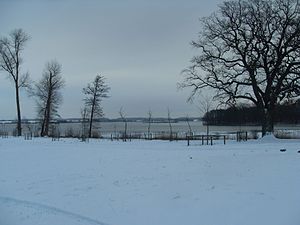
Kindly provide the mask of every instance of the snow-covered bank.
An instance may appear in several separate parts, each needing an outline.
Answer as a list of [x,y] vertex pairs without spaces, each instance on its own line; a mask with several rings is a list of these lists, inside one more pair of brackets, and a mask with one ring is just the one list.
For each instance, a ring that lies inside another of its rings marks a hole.
[[[239,143],[231,142],[225,145],[202,146],[194,144],[188,148],[185,142],[149,141],[117,142],[93,140],[86,144],[74,139],[64,139],[58,142],[53,142],[49,139],[34,139],[30,141],[16,138],[0,139],[0,225],[11,225],[107,224],[114,225],[180,225],[184,224],[223,225],[300,225],[300,153],[300,142],[295,140],[279,140],[271,138]],[[287,152],[279,152],[284,148]]]

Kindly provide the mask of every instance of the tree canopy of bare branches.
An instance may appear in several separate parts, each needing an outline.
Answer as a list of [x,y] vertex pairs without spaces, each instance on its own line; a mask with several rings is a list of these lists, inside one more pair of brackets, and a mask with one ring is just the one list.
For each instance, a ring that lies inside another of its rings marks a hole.
[[89,133],[88,135],[90,139],[92,135],[92,131],[93,121],[96,116],[97,117],[99,118],[104,116],[103,109],[101,103],[103,99],[109,97],[108,94],[110,87],[109,87],[105,84],[105,80],[104,76],[100,75],[97,75],[94,80],[94,81],[88,84],[86,88],[83,88],[83,92],[85,96],[84,100],[85,106],[88,111],[89,115]]
[[210,16],[206,17],[201,20],[202,28],[198,40],[192,42],[192,45],[199,50],[199,54],[192,59],[191,66],[183,71],[184,79],[180,87],[191,87],[193,95],[206,88],[212,89],[216,90],[216,97],[220,99],[223,103],[250,102],[254,103],[261,111],[264,116],[262,124],[263,135],[267,132],[273,132],[273,116],[274,108],[281,102],[298,97],[300,89],[300,6],[298,0],[242,0],[238,1],[227,1],[222,4],[217,11]]
[[28,73],[22,74],[20,72],[22,62],[21,53],[24,49],[25,45],[29,38],[29,36],[21,29],[17,29],[12,31],[8,37],[4,37],[0,38],[0,69],[6,71],[13,82],[15,87],[16,106],[17,110],[17,132],[18,136],[22,135],[21,117],[20,98],[20,92],[19,94],[21,88],[27,86],[27,81],[29,76]]
[[58,116],[58,109],[62,101],[61,89],[64,87],[65,83],[61,75],[61,66],[58,62],[53,60],[47,63],[43,73],[43,75],[40,81],[34,85],[33,96],[36,97],[36,101],[38,113],[38,115],[41,120],[41,131],[40,136],[49,136],[49,125],[52,119]]

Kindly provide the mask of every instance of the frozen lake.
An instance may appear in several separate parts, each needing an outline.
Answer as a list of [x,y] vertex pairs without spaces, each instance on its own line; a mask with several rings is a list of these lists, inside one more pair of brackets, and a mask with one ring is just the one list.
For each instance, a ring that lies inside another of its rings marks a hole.
[[[124,122],[102,122],[94,124],[94,129],[98,131],[103,135],[107,134],[122,133],[124,130]],[[248,126],[243,125],[239,126],[209,126],[210,132],[215,133],[217,132],[222,133],[234,132],[242,130],[243,131],[248,131],[259,130],[262,128],[259,126]],[[72,132],[75,134],[80,133],[82,129],[82,123],[60,123],[58,126],[61,134],[64,135],[65,133]],[[147,133],[148,123],[138,122],[128,122],[128,133]],[[169,123],[152,123],[150,129],[152,133],[169,133]],[[179,122],[175,123],[172,123],[172,131],[176,133],[185,133],[189,132],[189,128],[187,122]],[[201,121],[191,121],[190,124],[193,133],[206,133],[206,126],[203,125]],[[16,126],[15,124],[0,124],[0,132],[9,132],[11,135]],[[275,129],[283,130],[287,129],[292,130],[300,130],[300,125],[276,125]],[[33,130],[38,130],[38,124],[33,124],[29,125],[27,124],[23,124],[23,131],[26,132],[28,131],[28,127]]]

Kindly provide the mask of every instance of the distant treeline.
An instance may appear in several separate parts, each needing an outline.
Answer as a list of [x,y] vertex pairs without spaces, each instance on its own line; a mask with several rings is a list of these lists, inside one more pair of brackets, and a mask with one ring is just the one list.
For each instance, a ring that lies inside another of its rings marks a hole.
[[[57,118],[59,119],[55,119],[51,120],[51,123],[80,123],[82,122],[82,118]],[[171,123],[183,122],[190,121],[188,122],[195,121],[200,121],[200,117],[178,117],[176,118],[171,118]],[[149,122],[149,118],[143,117],[128,117],[126,122],[136,122],[147,123]],[[113,119],[102,117],[104,118],[98,118],[94,119],[94,122],[123,122],[123,118],[117,118]],[[151,119],[151,123],[167,123],[169,122],[168,118],[160,117],[155,117]],[[40,119],[22,119],[22,124],[39,123],[40,123]],[[14,124],[18,121],[14,120],[0,120],[0,124],[7,124],[11,123]]]
[[[219,109],[210,111],[204,115],[202,119],[205,124],[214,125],[239,125],[243,124],[254,125],[260,125],[262,121],[263,116],[261,111],[257,107],[253,106],[241,106],[237,107],[230,107],[226,109]],[[300,101],[292,104],[286,104],[277,106],[274,115],[274,123],[280,123],[295,124],[300,122]]]

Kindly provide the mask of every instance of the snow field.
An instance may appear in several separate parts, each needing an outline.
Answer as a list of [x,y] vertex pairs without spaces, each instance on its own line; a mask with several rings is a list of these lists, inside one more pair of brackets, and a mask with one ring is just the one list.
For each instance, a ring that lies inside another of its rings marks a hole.
[[[299,140],[278,140],[270,136],[260,140],[239,143],[232,141],[225,145],[218,143],[212,146],[202,146],[195,143],[187,148],[186,142],[151,141],[113,142],[106,140],[92,140],[88,143],[83,143],[75,139],[64,139],[54,142],[49,139],[38,138],[31,141],[26,141],[20,138],[0,139],[0,225],[11,225],[96,224],[125,225],[180,225],[184,224],[223,225],[300,225],[300,154],[296,152],[300,149]],[[287,152],[279,152],[284,147]]]

